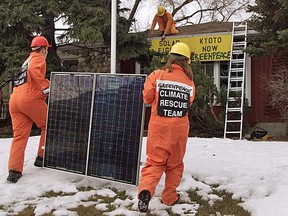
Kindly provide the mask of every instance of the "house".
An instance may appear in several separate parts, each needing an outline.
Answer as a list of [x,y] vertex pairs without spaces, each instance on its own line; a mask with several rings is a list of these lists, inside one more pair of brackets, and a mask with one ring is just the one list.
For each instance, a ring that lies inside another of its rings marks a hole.
[[[192,60],[196,60],[200,61],[206,74],[214,78],[214,83],[219,91],[223,87],[227,86],[229,67],[233,23],[229,22],[217,23],[208,23],[178,27],[180,34],[167,36],[165,40],[161,42],[161,37],[157,36],[153,37],[151,43],[151,49],[160,52],[169,52],[172,45],[178,41],[186,42],[194,54]],[[287,126],[281,118],[280,112],[270,106],[268,99],[269,89],[262,84],[268,79],[270,74],[277,73],[280,67],[284,67],[288,68],[288,57],[275,54],[259,58],[251,57],[247,55],[246,63],[245,90],[245,94],[248,104],[249,112],[244,112],[244,127],[248,126],[252,128],[259,127],[263,128],[268,131],[270,136],[286,136],[287,132]],[[79,71],[101,73],[110,73],[110,47],[105,46],[100,44],[96,44],[90,47],[84,47],[78,44],[67,44],[58,46],[57,52],[63,63],[71,72]],[[122,73],[139,74],[143,72],[140,64],[133,59],[126,61],[117,62],[118,73]],[[215,110],[223,111],[225,107],[215,104]],[[248,28],[248,36],[257,33],[253,30]],[[146,115],[146,126],[150,116]]]
[[[194,54],[192,60],[196,60],[200,61],[206,74],[214,77],[214,83],[219,91],[223,87],[227,86],[231,46],[233,22],[226,22],[220,23],[214,22],[208,23],[178,27],[180,34],[167,36],[165,40],[161,41],[160,35],[152,38],[151,44],[151,49],[160,52],[169,52],[172,45],[178,41],[186,42]],[[246,60],[245,95],[247,100],[249,112],[244,112],[244,127],[248,126],[252,129],[256,127],[261,127],[268,131],[270,136],[285,136],[287,132],[287,126],[281,118],[280,113],[275,109],[269,105],[267,96],[270,91],[262,85],[271,73],[276,73],[280,66],[288,67],[288,57],[275,54],[259,58],[250,57],[248,54]],[[71,62],[74,61],[74,67],[70,71],[109,72],[110,63],[106,60],[110,61],[109,48],[98,46],[99,51],[95,51],[95,45],[92,55],[90,50],[90,56],[78,47],[72,49],[67,46],[58,47],[59,56],[63,61],[71,65]],[[132,60],[118,62],[118,73],[127,73],[138,74],[143,73],[140,64]],[[247,36],[258,33],[253,30],[248,28]],[[219,106],[215,103],[215,110],[223,111],[224,107]],[[107,65],[101,66],[97,66],[97,62],[103,63],[105,60]],[[146,124],[149,119],[149,115],[146,115]],[[78,49],[77,56],[75,56],[75,49]],[[62,53],[69,53],[65,56],[60,54]],[[96,55],[102,52],[102,57]],[[157,31],[154,33],[157,35]]]
[[[179,27],[179,34],[167,37],[165,41],[161,41],[160,37],[152,39],[152,49],[161,52],[167,52],[175,42],[180,41],[187,43],[193,53],[194,58],[191,60],[196,60],[200,61],[206,74],[214,77],[214,83],[219,91],[222,87],[226,87],[228,83],[228,76],[232,37],[233,23],[229,22],[223,23],[208,23]],[[276,73],[282,67],[288,68],[288,57],[276,53],[272,55],[259,58],[250,57],[248,54],[246,57],[246,65],[245,69],[246,73],[245,82],[245,98],[247,99],[249,112],[244,112],[244,127],[250,126],[252,130],[255,127],[261,127],[268,131],[271,136],[285,136],[287,132],[287,126],[281,118],[280,112],[269,105],[268,100],[269,89],[264,84],[269,77],[270,74]],[[248,28],[247,35],[250,36],[258,33],[253,30]],[[224,110],[224,107],[215,106],[215,110]]]

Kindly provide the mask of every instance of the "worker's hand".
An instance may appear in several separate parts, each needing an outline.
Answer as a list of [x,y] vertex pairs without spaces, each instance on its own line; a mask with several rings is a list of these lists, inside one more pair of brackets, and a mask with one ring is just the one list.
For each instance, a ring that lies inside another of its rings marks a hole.
[[164,41],[166,37],[166,35],[164,33],[162,37],[161,36],[161,41]]
[[48,88],[47,88],[42,91],[44,95],[45,93],[46,95],[49,94],[50,90],[49,86]]
[[150,34],[151,38],[154,34],[154,31],[151,31]]
[[50,90],[49,86],[48,88],[47,88],[42,91],[42,99],[45,100],[46,100],[47,96],[48,97]]

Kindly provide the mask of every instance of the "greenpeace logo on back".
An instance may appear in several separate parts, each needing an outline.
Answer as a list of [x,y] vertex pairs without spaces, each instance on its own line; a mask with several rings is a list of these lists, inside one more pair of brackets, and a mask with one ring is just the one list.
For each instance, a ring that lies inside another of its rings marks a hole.
[[158,103],[158,109],[157,111],[158,115],[168,117],[184,117],[187,113],[189,109],[190,101],[190,97],[193,93],[193,88],[190,86],[183,83],[165,80],[157,80],[157,87],[156,89],[158,93],[159,98]]
[[14,77],[13,82],[13,86],[16,87],[21,85],[27,82],[27,76],[28,66],[31,59],[31,57],[27,59],[23,64],[20,69],[19,73]]

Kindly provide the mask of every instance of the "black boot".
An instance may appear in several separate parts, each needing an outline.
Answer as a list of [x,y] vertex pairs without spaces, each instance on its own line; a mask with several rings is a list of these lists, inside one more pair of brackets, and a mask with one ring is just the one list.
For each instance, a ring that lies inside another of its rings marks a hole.
[[38,156],[37,157],[34,162],[34,166],[39,167],[43,167],[43,158]]
[[18,180],[22,177],[22,173],[14,170],[10,170],[9,173],[8,178],[7,176],[7,180],[11,182],[12,183],[17,183]]
[[139,199],[138,204],[138,209],[142,212],[147,212],[149,204],[150,198],[151,200],[151,195],[149,191],[148,190],[144,190],[140,192],[138,199]]

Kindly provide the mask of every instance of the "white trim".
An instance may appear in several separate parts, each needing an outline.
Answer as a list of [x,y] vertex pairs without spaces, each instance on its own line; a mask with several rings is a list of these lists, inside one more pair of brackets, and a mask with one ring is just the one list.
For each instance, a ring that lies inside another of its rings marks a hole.
[[246,72],[245,83],[245,97],[248,101],[248,106],[251,106],[251,57],[248,55],[246,55],[246,63],[245,68]]
[[116,38],[117,32],[117,2],[112,0],[111,3],[111,74],[115,74],[116,72],[116,54],[117,36]]
[[136,61],[135,62],[135,74],[141,74],[141,64]]
[[214,83],[216,86],[218,91],[220,91],[220,61],[214,61]]

